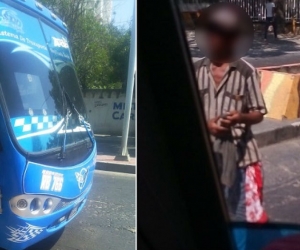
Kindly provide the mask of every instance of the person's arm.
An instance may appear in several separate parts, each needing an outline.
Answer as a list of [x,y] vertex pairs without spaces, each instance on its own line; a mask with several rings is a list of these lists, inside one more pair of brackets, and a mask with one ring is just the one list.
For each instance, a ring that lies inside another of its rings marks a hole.
[[247,126],[253,125],[259,123],[263,120],[263,114],[259,111],[251,111],[248,113],[240,113],[236,111],[231,111],[226,118],[230,123],[228,124],[231,125],[231,126],[239,123],[249,125]]
[[256,69],[248,78],[246,82],[247,92],[245,97],[247,103],[247,107],[249,111],[248,113],[242,113],[235,111],[230,111],[226,118],[220,122],[225,126],[232,126],[238,123],[246,124],[247,125],[251,125],[259,123],[263,120],[263,116],[268,113],[267,111],[263,97],[260,87],[260,79],[259,74]]
[[272,3],[272,14],[274,18],[276,15],[276,8],[275,3]]

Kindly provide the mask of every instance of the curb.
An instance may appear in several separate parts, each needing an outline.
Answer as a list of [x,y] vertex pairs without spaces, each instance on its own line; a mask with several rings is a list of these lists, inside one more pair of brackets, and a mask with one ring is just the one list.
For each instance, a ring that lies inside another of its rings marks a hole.
[[264,147],[274,144],[279,143],[286,140],[294,139],[300,136],[300,121],[296,121],[292,123],[284,125],[280,127],[267,130],[260,132],[254,132],[254,135],[256,139],[259,148]]
[[132,174],[136,174],[136,169],[135,165],[125,164],[123,164],[111,162],[98,161],[96,164],[96,170],[106,171],[123,173]]
[[289,64],[277,66],[271,66],[261,67],[257,67],[258,70],[262,70],[275,71],[285,73],[295,74],[299,74],[300,72],[300,63],[295,63],[293,64]]

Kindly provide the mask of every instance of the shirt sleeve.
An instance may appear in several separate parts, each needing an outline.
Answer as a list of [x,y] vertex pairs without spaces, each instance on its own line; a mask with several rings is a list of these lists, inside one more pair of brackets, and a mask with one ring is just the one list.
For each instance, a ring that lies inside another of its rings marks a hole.
[[263,96],[261,90],[260,77],[259,72],[256,70],[248,77],[247,82],[247,106],[248,110],[256,111],[260,111],[263,115],[267,114],[267,110]]
[[276,7],[274,2],[272,2],[272,7],[275,8]]
[[194,64],[194,68],[196,75],[196,79],[198,80],[199,73],[200,69],[201,60],[199,60],[193,63]]

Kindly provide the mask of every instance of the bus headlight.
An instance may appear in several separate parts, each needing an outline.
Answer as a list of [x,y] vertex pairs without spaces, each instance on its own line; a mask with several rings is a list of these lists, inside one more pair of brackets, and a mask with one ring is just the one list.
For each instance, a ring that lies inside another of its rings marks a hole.
[[45,214],[48,214],[50,212],[53,205],[53,200],[51,198],[47,198],[44,203],[43,208]]
[[61,199],[58,198],[45,195],[29,195],[23,194],[25,195],[20,195],[12,198],[9,202],[11,210],[17,215],[23,217],[27,217],[27,218],[47,215],[52,213],[61,202]]
[[18,209],[23,210],[27,208],[28,204],[26,200],[25,199],[21,199],[19,200],[18,200],[16,205]]
[[30,209],[31,213],[35,215],[38,214],[41,208],[41,200],[39,198],[35,198],[31,201],[30,205]]

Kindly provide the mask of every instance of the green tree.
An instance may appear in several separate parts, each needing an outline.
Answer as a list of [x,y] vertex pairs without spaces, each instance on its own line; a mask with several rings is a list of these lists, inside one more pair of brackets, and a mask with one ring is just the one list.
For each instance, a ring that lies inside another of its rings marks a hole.
[[116,83],[124,88],[126,85],[128,70],[130,46],[130,38],[131,34],[130,30],[125,30],[119,29],[111,24],[107,26],[110,36],[110,40],[108,44],[108,51],[110,63],[113,69],[110,76],[111,81]]
[[69,32],[69,40],[78,76],[83,89],[108,88],[121,88],[126,82],[128,66],[130,42],[130,31],[118,28],[111,24],[102,23],[100,19],[94,14],[93,9],[96,2],[81,0],[41,0],[40,2],[49,8],[63,20],[67,24]]

